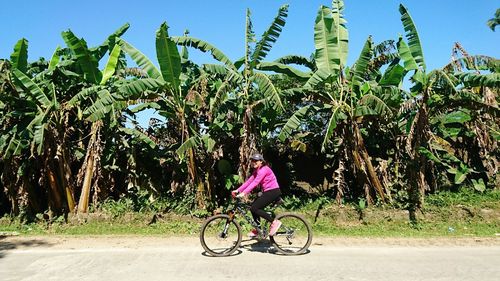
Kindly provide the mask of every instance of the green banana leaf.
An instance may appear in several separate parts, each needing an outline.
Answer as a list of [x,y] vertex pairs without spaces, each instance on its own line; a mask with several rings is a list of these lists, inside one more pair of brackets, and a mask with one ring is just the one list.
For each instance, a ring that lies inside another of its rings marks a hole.
[[453,112],[452,112],[445,115],[442,120],[443,124],[447,124],[458,123],[462,124],[468,122],[472,120],[472,118],[470,115],[468,110],[458,110]]
[[364,81],[365,79],[365,73],[366,75],[368,65],[372,56],[372,46],[373,42],[372,41],[371,36],[369,36],[365,43],[361,53],[358,59],[355,64],[353,71],[352,84],[355,88],[359,88]]
[[195,136],[188,139],[183,143],[182,143],[180,147],[176,149],[176,153],[182,160],[185,154],[189,149],[193,149],[197,147],[199,140],[199,138]]
[[143,78],[138,80],[128,81],[123,85],[118,88],[118,91],[124,99],[128,100],[141,98],[145,92],[150,91],[155,91],[159,89],[164,86],[165,82],[162,80],[150,78]]
[[103,119],[108,113],[112,111],[112,108],[116,101],[109,91],[105,89],[98,92],[98,99],[91,106],[84,110],[83,114],[88,117],[86,118],[93,122]]
[[394,63],[390,65],[389,65],[379,82],[379,85],[384,86],[396,86],[396,87],[400,86],[404,77],[405,73],[405,68],[398,64],[399,60],[398,60]]
[[327,7],[321,5],[315,23],[314,33],[315,49],[315,59],[318,70],[321,70],[331,75],[337,76],[340,69],[340,58],[338,55],[338,42],[335,36],[334,19],[333,21],[331,10]]
[[87,47],[86,43],[83,39],[79,39],[69,30],[61,33],[65,42],[75,55],[78,63],[82,69],[84,78],[88,82],[94,84],[98,84],[102,79],[102,74],[98,67],[98,63],[97,59],[93,56]]
[[342,109],[340,105],[336,105],[332,107],[332,113],[329,119],[324,138],[322,143],[321,150],[323,152],[325,152],[327,145],[331,138],[337,126],[339,120],[345,119],[346,115],[342,112]]
[[479,74],[475,73],[457,73],[459,74],[455,74],[455,77],[462,83],[467,87],[481,87],[483,86],[495,88],[499,88],[500,86],[500,73]]
[[399,9],[401,16],[401,20],[405,30],[409,48],[412,55],[419,67],[425,72],[426,68],[422,48],[417,30],[412,18],[408,11],[404,5],[400,4]]
[[306,80],[310,78],[311,77],[311,73],[306,73],[296,69],[287,65],[275,62],[260,62],[256,67],[256,69],[260,70],[269,71],[273,71],[277,73],[283,74],[294,77],[301,80]]
[[52,56],[50,60],[48,70],[51,71],[55,69],[60,60],[60,57],[59,53],[61,49],[60,45],[59,47],[58,45],[55,51],[54,51]]
[[283,104],[281,100],[280,95],[278,91],[268,76],[262,73],[258,72],[254,73],[253,79],[258,86],[259,86],[259,90],[263,93],[266,98],[274,104],[274,108],[280,112],[285,110],[284,109]]
[[90,97],[97,94],[103,87],[99,85],[90,87],[83,89],[69,100],[67,104],[70,108],[77,105],[86,100]]
[[185,36],[174,36],[170,38],[178,45],[195,48],[203,52],[210,52],[213,58],[221,62],[231,69],[237,71],[236,67],[234,65],[228,57],[221,51],[214,46],[202,40],[196,38]]
[[116,44],[113,49],[110,55],[107,63],[103,71],[102,78],[100,85],[105,85],[108,79],[112,77],[116,70],[117,63],[121,53],[121,49],[120,45]]
[[313,89],[322,84],[330,78],[332,74],[331,74],[329,70],[321,69],[321,68],[316,71],[313,74],[305,84],[304,83],[304,88],[309,89]]
[[306,116],[309,111],[312,105],[308,105],[301,108],[294,113],[283,126],[278,137],[281,141],[283,141],[289,137],[291,136],[292,132],[298,128],[302,122],[303,118]]
[[400,56],[403,60],[404,64],[404,68],[406,71],[417,70],[418,66],[416,61],[411,52],[410,49],[402,37],[399,37],[397,44],[398,51]]
[[[360,99],[359,104],[355,111],[355,116],[373,115],[390,116],[392,113],[391,109],[382,99],[375,95],[371,94],[366,94]],[[369,107],[369,112],[365,110],[360,109],[365,106],[366,106],[367,110]],[[359,107],[359,112],[358,110]]]
[[11,63],[13,68],[19,69],[21,72],[26,73],[28,64],[28,42],[29,41],[24,38],[23,38],[18,41],[14,47],[14,50],[10,57]]
[[102,59],[107,52],[114,47],[117,42],[117,38],[121,37],[125,32],[129,29],[130,25],[129,23],[126,23],[118,29],[105,40],[101,45],[97,47],[93,53],[93,54],[98,60]]
[[149,137],[147,135],[136,129],[130,128],[126,128],[121,127],[119,130],[124,133],[134,137],[139,140],[147,144],[153,149],[157,146],[156,145],[154,141]]
[[282,29],[285,25],[286,21],[285,20],[288,14],[288,6],[287,4],[280,7],[277,15],[267,30],[266,30],[257,44],[256,44],[251,60],[254,67],[261,61],[266,57],[267,53],[271,50],[272,46],[277,40],[281,33]]
[[159,63],[162,76],[165,81],[170,84],[174,91],[178,91],[180,86],[181,63],[181,59],[176,45],[174,41],[172,41],[168,34],[168,25],[164,21],[156,33],[156,48],[157,58]]
[[275,60],[275,62],[282,64],[288,65],[289,64],[295,64],[304,66],[308,68],[312,71],[317,71],[316,66],[314,62],[305,57],[296,55],[288,55],[282,57]]
[[157,110],[161,109],[161,107],[158,103],[154,102],[150,102],[146,103],[142,103],[135,107],[129,110],[131,111],[129,112],[136,113],[140,112],[146,109],[153,109]]
[[53,104],[52,103],[48,98],[40,87],[25,74],[18,69],[13,69],[12,72],[17,81],[19,82],[21,87],[26,91],[28,95],[38,102],[41,107],[45,109],[51,106]]
[[150,78],[157,79],[163,76],[153,63],[142,53],[130,44],[121,38],[117,38],[117,42],[125,53],[127,53],[135,62],[138,66],[145,70]]
[[348,30],[346,26],[347,21],[343,18],[344,6],[344,2],[340,0],[332,0],[332,16],[334,20],[334,30],[336,39],[338,56],[340,61],[340,66],[347,66],[348,48]]

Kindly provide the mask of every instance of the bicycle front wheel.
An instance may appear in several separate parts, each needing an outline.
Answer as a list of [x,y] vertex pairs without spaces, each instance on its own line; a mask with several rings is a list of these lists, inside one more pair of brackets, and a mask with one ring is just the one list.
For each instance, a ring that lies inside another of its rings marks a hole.
[[211,217],[206,220],[201,227],[200,240],[202,246],[207,253],[213,256],[227,256],[233,254],[238,248],[241,242],[242,237],[241,234],[241,227],[236,221],[231,219],[228,215],[220,214]]
[[285,255],[297,255],[306,253],[306,252],[312,241],[312,231],[308,222],[300,215],[291,213],[283,213],[275,218],[283,223],[274,236],[270,236],[271,241],[278,252]]

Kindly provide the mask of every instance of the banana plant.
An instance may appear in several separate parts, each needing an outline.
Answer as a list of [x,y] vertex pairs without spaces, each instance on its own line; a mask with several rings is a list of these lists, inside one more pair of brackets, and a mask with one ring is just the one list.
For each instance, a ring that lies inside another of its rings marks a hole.
[[215,59],[222,63],[222,65],[204,65],[205,70],[213,74],[220,81],[217,86],[215,96],[211,102],[213,110],[225,104],[233,104],[236,108],[239,126],[241,126],[241,133],[238,134],[241,139],[239,147],[239,172],[240,178],[245,178],[249,169],[249,156],[259,148],[260,137],[256,131],[257,124],[262,120],[257,113],[262,112],[263,108],[274,112],[271,116],[283,112],[285,106],[281,91],[274,85],[270,76],[266,71],[292,76],[302,80],[308,80],[312,73],[297,70],[289,65],[299,57],[290,57],[270,62],[264,61],[276,41],[280,35],[285,24],[288,13],[288,5],[284,5],[279,8],[278,13],[266,31],[262,35],[258,41],[254,33],[250,10],[248,9],[246,15],[244,56],[233,63],[219,50],[209,43],[190,37],[174,37],[173,40],[179,45],[192,47],[204,52],[210,52]]
[[[52,199],[48,202],[55,213],[72,212],[74,208],[74,188],[70,180],[71,176],[71,170],[67,161],[68,153],[66,136],[64,131],[66,120],[59,101],[61,97],[55,84],[43,72],[34,77],[28,74],[29,66],[27,62],[28,42],[22,38],[16,45],[11,57],[14,61],[10,79],[11,91],[4,92],[1,97],[12,111],[10,113],[19,112],[15,114],[6,114],[5,131],[2,142],[7,145],[3,146],[2,155],[5,159],[27,156],[35,159],[40,157],[43,163],[44,178],[48,179],[49,195]],[[31,155],[27,154],[30,150]]]
[[[91,187],[97,185],[101,172],[101,158],[106,146],[115,145],[111,140],[116,140],[131,137],[141,140],[151,147],[155,147],[154,142],[143,132],[134,128],[126,128],[123,120],[127,113],[133,116],[146,107],[131,112],[127,107],[140,101],[146,101],[157,97],[157,92],[166,82],[156,79],[128,79],[122,76],[122,72],[126,71],[126,63],[119,37],[128,29],[130,25],[126,24],[114,33],[100,46],[91,49],[86,47],[85,42],[73,35],[71,31],[63,32],[63,37],[72,53],[76,58],[83,72],[83,78],[87,83],[67,104],[68,110],[77,110],[78,118],[85,122],[91,122],[90,134],[91,138],[87,145],[86,153],[83,164],[78,176],[78,182],[82,185],[82,189],[79,203],[78,211],[84,213],[88,211]],[[100,60],[109,51],[109,58],[103,70],[99,70],[96,61]]]
[[[431,189],[436,190],[436,180],[429,176],[435,174],[432,162],[447,166],[448,172],[455,175],[453,183],[460,184],[473,171],[459,159],[454,156],[454,150],[451,144],[458,131],[452,128],[459,124],[465,127],[471,120],[470,110],[483,110],[490,113],[494,116],[498,116],[498,108],[494,97],[494,104],[488,104],[480,100],[487,100],[487,87],[498,87],[500,80],[495,61],[483,56],[466,56],[460,60],[456,60],[443,68],[427,72],[422,49],[417,29],[406,7],[400,5],[399,9],[407,40],[406,43],[401,36],[397,44],[399,54],[404,65],[404,75],[410,74],[411,88],[411,98],[407,103],[413,103],[415,108],[410,114],[407,127],[406,152],[409,158],[408,169],[409,192],[410,198],[410,212],[414,216],[416,211],[422,207],[425,191]],[[441,161],[435,154],[439,149],[450,161]],[[483,89],[479,91],[484,93],[485,97],[478,96],[473,89]],[[480,73],[485,67],[489,69],[494,73]],[[463,67],[473,70],[471,73],[462,71]],[[452,168],[450,163],[454,163]]]
[[[155,93],[157,97],[155,101],[137,106],[154,108],[162,116],[166,118],[168,123],[179,132],[178,146],[176,150],[181,162],[186,161],[187,168],[190,181],[197,187],[197,204],[199,208],[206,208],[205,195],[211,191],[206,189],[204,178],[198,168],[197,152],[196,148],[201,140],[200,131],[200,125],[196,118],[198,105],[196,101],[201,98],[194,90],[201,81],[198,68],[187,60],[187,52],[183,49],[183,58],[179,52],[175,40],[169,36],[167,23],[163,23],[156,33],[156,52],[159,69],[147,57],[125,40],[121,39],[117,42],[122,48],[136,63],[142,69],[147,73],[148,77],[137,81],[146,80],[161,84]],[[206,48],[210,48],[219,59],[228,61],[224,55],[212,47],[204,45],[201,41],[191,42],[195,44],[201,44]],[[180,38],[188,38],[184,36]]]
[[[498,60],[490,57],[479,55],[470,56],[459,43],[455,43],[453,50],[453,60],[443,68],[432,71],[429,76],[434,82],[429,100],[429,130],[430,142],[428,148],[420,147],[420,151],[434,166],[439,172],[435,175],[447,175],[454,180],[448,181],[448,177],[444,177],[444,184],[460,186],[464,183],[477,187],[479,182],[486,182],[486,185],[498,186],[498,180],[495,176],[498,166],[494,156],[498,148],[495,144],[495,135],[498,130],[498,119],[499,113],[498,102],[494,92],[500,85],[500,78],[498,67]],[[457,58],[460,53],[463,57]]]
[[[48,64],[37,70],[27,67],[27,41],[18,42],[11,57],[15,62],[12,72],[12,84],[16,86],[10,91],[10,95],[3,96],[12,108],[22,108],[19,114],[10,116],[10,121],[22,118],[27,121],[17,122],[2,139],[2,154],[8,157],[21,154],[30,149],[32,157],[44,158],[46,178],[51,191],[53,205],[52,209],[56,212],[73,212],[75,208],[75,181],[71,171],[72,152],[75,148],[69,146],[69,139],[73,138],[73,132],[80,132],[85,135],[84,131],[88,129],[92,136],[79,177],[83,182],[79,205],[79,212],[87,212],[91,184],[96,181],[94,175],[99,166],[99,138],[93,138],[100,135],[103,120],[111,125],[117,123],[118,117],[127,106],[127,100],[141,98],[143,93],[162,84],[155,81],[126,81],[115,75],[118,66],[123,65],[123,57],[120,46],[113,42],[128,29],[128,23],[111,35],[102,45],[95,48],[88,48],[85,40],[77,38],[69,29],[61,34],[68,48],[57,48]],[[98,62],[107,51],[110,55],[108,61],[102,71],[98,69]],[[93,122],[91,131],[87,122]]]
[[[360,127],[365,117],[372,117],[383,118],[393,114],[393,110],[385,103],[388,98],[401,95],[397,85],[401,84],[402,76],[400,69],[389,67],[380,81],[370,78],[371,73],[378,70],[384,63],[374,66],[376,50],[371,37],[368,38],[357,61],[352,68],[347,68],[348,44],[348,32],[343,14],[344,6],[343,1],[333,1],[332,8],[321,6],[316,17],[314,29],[314,36],[315,48],[314,59],[315,67],[311,68],[314,72],[304,85],[304,89],[309,92],[315,103],[300,107],[283,125],[278,139],[284,140],[293,136],[293,132],[302,127],[309,116],[326,116],[326,126],[322,131],[323,138],[321,148],[324,153],[333,148],[332,141],[336,136],[343,144],[343,150],[338,155],[349,155],[339,158],[339,166],[344,166],[343,161],[349,161],[355,171],[359,172],[358,178],[365,179],[361,186],[371,186],[381,200],[385,202],[386,191],[376,173],[364,142]],[[364,191],[368,203],[373,202],[370,190],[366,189]],[[344,192],[338,190],[339,195]]]

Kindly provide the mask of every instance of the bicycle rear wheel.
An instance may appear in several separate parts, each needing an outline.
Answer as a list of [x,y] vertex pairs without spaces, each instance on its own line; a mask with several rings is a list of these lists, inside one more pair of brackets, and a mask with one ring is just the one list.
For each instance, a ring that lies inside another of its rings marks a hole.
[[229,215],[219,214],[209,218],[202,224],[200,235],[200,241],[202,246],[208,254],[215,256],[228,256],[235,252],[238,248],[241,242],[242,237],[241,234],[241,226],[234,220],[230,219]]
[[270,239],[278,252],[285,255],[297,255],[306,253],[306,252],[312,241],[312,231],[308,222],[300,215],[291,213],[284,213],[277,216],[276,219],[281,221],[282,225],[274,236],[270,236]]

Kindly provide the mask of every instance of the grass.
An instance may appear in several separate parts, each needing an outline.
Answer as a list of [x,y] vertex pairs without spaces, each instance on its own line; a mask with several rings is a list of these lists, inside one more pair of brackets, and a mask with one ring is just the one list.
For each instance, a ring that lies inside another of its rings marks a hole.
[[[317,200],[310,200],[295,208],[285,205],[286,209],[281,208],[276,212],[290,211],[303,214],[313,227],[314,235],[318,237],[466,237],[497,237],[500,233],[500,191],[492,191],[482,194],[470,191],[462,191],[458,193],[442,193],[426,197],[426,202],[422,212],[418,214],[418,224],[411,224],[408,219],[408,212],[387,206],[372,207],[360,209],[359,205],[349,205],[339,206],[335,203],[328,202],[323,205],[317,217],[319,204]],[[0,232],[16,232],[22,235],[150,235],[173,236],[197,236],[203,219],[190,215],[177,215],[172,213],[132,212],[126,208],[120,208],[120,213],[115,210],[101,211],[82,217],[69,217],[67,222],[61,219],[57,219],[52,223],[40,222],[28,224],[23,224],[15,218],[5,217],[0,219]]]

